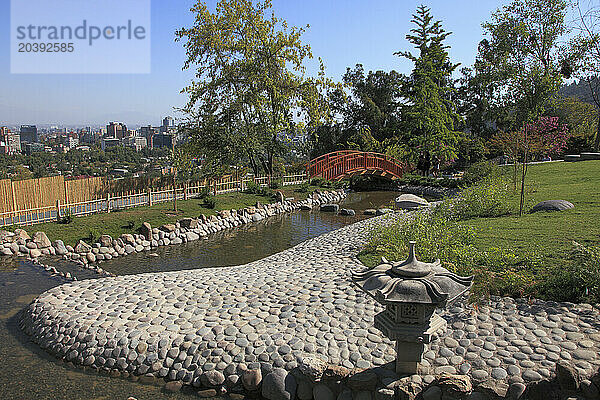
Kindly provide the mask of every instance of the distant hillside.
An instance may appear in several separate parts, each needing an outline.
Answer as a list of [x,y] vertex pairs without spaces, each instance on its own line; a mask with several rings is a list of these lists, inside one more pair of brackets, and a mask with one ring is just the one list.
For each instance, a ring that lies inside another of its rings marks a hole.
[[[568,85],[563,85],[559,90],[559,95],[566,97],[574,97],[586,103],[596,106],[593,100],[589,85],[585,80],[580,80],[572,83]],[[592,86],[597,92],[600,91],[600,84],[595,86],[592,83]]]

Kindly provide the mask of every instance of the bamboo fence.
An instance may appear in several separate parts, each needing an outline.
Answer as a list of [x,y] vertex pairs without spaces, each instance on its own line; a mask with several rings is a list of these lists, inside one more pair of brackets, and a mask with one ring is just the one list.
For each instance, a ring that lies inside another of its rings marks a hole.
[[216,180],[206,180],[176,187],[168,186],[157,188],[148,187],[124,191],[110,190],[113,186],[103,178],[95,177],[67,181],[61,176],[20,181],[0,180],[0,227],[15,225],[28,225],[45,222],[57,221],[66,215],[81,216],[102,212],[107,212],[141,206],[148,206],[173,200],[174,195],[181,200],[200,196],[207,188],[211,194],[218,194],[245,190],[250,181],[264,187],[276,179],[284,186],[306,182],[309,178],[304,174],[277,177],[261,176],[250,178],[239,178],[229,175]]

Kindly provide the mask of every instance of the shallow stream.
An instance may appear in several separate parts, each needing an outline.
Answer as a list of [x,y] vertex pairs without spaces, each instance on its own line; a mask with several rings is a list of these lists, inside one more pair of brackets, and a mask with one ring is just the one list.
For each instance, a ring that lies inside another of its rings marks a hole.
[[[137,399],[186,399],[192,396],[185,391],[175,394],[162,393],[162,385],[146,385],[127,380],[72,368],[50,356],[21,332],[18,326],[18,313],[41,293],[66,281],[58,277],[51,277],[40,268],[28,262],[14,258],[0,258],[0,399],[126,399],[131,396]],[[362,212],[366,209],[389,206],[398,193],[390,192],[362,192],[349,194],[340,207],[356,209],[356,216],[352,217],[314,211],[299,211],[274,216],[263,221],[224,231],[211,235],[205,239],[175,246],[169,246],[112,260],[101,264],[103,268],[118,275],[237,265],[254,261],[284,250],[304,241],[339,228],[365,218]],[[79,279],[94,279],[96,275],[66,263],[57,263],[58,268],[72,273]]]

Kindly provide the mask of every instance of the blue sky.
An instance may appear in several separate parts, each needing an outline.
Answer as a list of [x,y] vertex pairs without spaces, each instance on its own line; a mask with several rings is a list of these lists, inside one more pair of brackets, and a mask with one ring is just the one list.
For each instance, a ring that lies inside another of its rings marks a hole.
[[[187,98],[179,92],[193,79],[193,71],[182,71],[185,55],[181,43],[174,43],[174,30],[193,24],[193,15],[189,10],[195,1],[187,0],[151,0],[151,74],[67,74],[61,75],[11,74],[9,53],[10,45],[10,0],[0,0],[0,125],[37,124],[104,124],[110,120],[122,121],[129,125],[144,124],[158,124],[162,116],[175,114],[172,108],[182,106]],[[411,27],[410,19],[417,6],[423,3],[431,7],[434,18],[442,20],[445,29],[454,33],[448,39],[452,61],[470,65],[474,60],[477,44],[482,37],[481,23],[489,18],[492,12],[505,3],[492,0],[433,0],[429,1],[393,0],[273,0],[275,13],[295,26],[311,24],[303,40],[311,45],[314,55],[323,58],[328,76],[338,81],[347,68],[361,62],[366,70],[395,70],[409,74],[412,65],[392,54],[397,51],[411,49],[405,37]],[[212,9],[216,1],[209,0],[208,4]]]

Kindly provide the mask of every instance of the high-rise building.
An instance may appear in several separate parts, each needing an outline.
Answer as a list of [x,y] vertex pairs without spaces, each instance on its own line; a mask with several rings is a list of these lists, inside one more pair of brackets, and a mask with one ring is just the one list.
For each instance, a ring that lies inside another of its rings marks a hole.
[[36,125],[21,125],[20,130],[20,142],[25,143],[37,143],[38,141],[38,134]]
[[174,124],[174,120],[171,116],[167,116],[163,119],[162,124],[162,126],[167,128],[176,126]]
[[106,129],[107,127],[106,137],[111,138],[121,139],[127,136],[127,127],[125,124],[118,122],[111,122],[107,125]]
[[167,147],[171,148],[174,144],[176,138],[175,135],[163,133],[157,133],[152,136],[151,141],[151,147],[156,148]]
[[0,153],[9,155],[21,152],[20,134],[12,131],[6,127],[0,127]]

